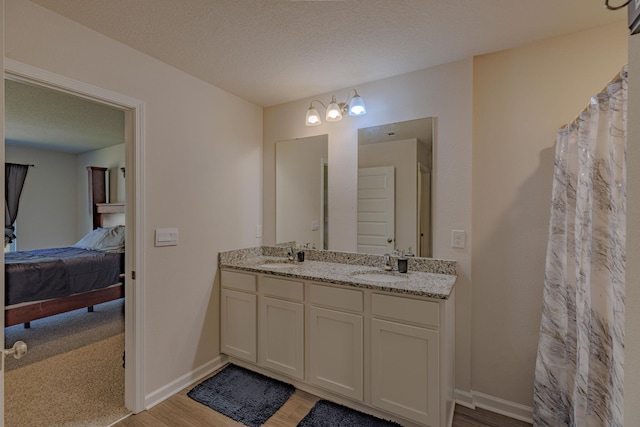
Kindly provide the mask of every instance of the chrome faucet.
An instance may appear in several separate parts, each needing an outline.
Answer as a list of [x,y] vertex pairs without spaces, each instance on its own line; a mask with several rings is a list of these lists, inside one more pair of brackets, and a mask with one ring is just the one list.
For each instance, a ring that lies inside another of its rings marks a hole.
[[384,270],[387,271],[392,271],[393,269],[391,258],[390,254],[384,254]]

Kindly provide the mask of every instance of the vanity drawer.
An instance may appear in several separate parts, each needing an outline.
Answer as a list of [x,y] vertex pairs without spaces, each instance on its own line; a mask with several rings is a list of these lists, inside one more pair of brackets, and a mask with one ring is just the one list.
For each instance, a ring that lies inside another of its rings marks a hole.
[[265,276],[261,276],[260,283],[260,290],[262,294],[272,296],[298,301],[303,301],[304,297],[304,284],[301,282]]
[[439,327],[439,304],[436,302],[374,293],[372,296],[372,311],[373,315],[428,326]]
[[312,284],[310,287],[310,292],[309,301],[313,304],[326,306],[339,309],[359,312],[363,312],[363,292],[358,290],[346,289]]
[[257,276],[252,274],[236,272],[235,271],[221,270],[221,283],[222,287],[234,289],[249,292],[255,292],[257,288]]

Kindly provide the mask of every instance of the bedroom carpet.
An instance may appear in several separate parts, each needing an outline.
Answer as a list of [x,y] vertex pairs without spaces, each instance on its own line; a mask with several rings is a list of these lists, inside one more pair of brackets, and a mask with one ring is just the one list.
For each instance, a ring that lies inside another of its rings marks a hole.
[[[114,334],[109,327],[101,327],[100,323],[110,323],[113,317],[122,317],[121,310],[116,307],[109,316],[105,316],[92,333],[86,324],[95,320],[94,313],[82,313],[84,321],[75,319],[77,329],[70,333],[55,332],[54,336],[67,343],[61,346],[46,338],[38,346],[29,338],[25,339],[31,352],[39,348],[50,356],[38,357],[23,366],[15,367],[5,372],[5,426],[54,427],[104,427],[118,420],[130,412],[124,407],[124,370],[122,366],[122,356],[124,349],[123,323],[119,333]],[[38,321],[32,323],[33,333],[38,327]],[[63,352],[54,355],[61,347]]]
[[5,328],[5,348],[10,348],[17,340],[24,340],[28,346],[28,352],[24,357],[18,360],[11,357],[5,359],[5,367],[7,371],[39,361],[55,355],[70,351],[105,339],[119,334],[124,331],[124,317],[123,312],[124,298],[94,306],[94,312],[89,314],[85,308],[30,322],[32,328],[26,329],[20,324]]

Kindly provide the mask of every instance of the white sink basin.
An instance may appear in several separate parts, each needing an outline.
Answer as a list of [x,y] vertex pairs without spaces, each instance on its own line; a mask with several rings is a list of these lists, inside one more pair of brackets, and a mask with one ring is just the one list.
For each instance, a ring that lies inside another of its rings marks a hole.
[[357,273],[353,275],[359,279],[367,280],[377,282],[385,282],[390,283],[404,281],[408,280],[408,277],[398,275],[391,273],[387,274],[380,272],[381,273],[371,272],[364,272],[362,273]]

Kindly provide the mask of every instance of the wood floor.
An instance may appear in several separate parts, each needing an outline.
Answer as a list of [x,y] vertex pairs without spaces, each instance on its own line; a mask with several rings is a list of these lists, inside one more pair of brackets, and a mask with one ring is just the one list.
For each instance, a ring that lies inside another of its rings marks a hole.
[[[187,396],[188,388],[150,409],[129,417],[114,425],[116,427],[212,427],[243,427],[243,425],[193,400]],[[263,425],[267,427],[295,427],[298,423],[308,412],[319,398],[303,391],[296,390],[286,403]],[[453,427],[531,427],[529,423],[516,420],[481,409],[473,410],[457,405],[454,417]]]

